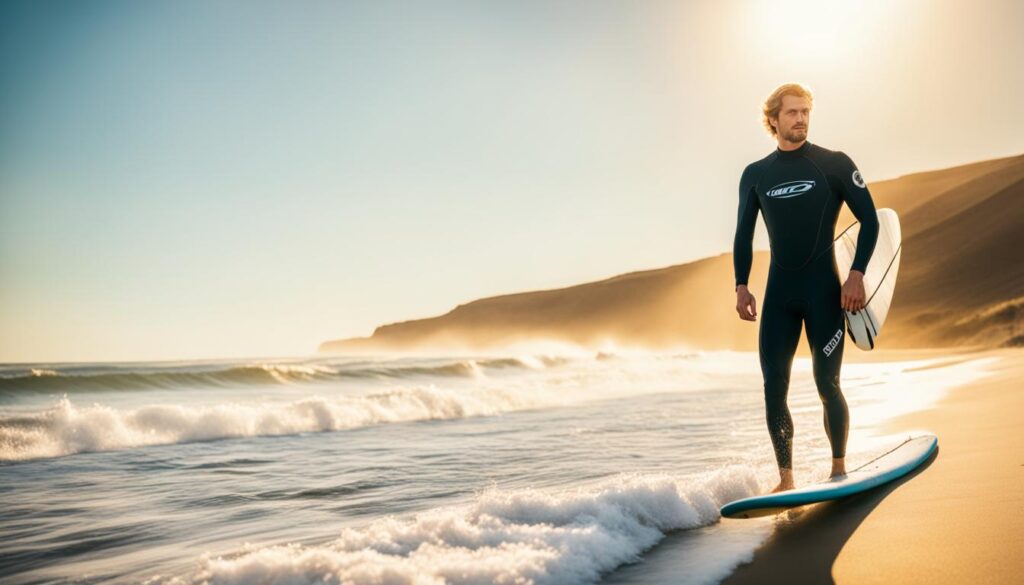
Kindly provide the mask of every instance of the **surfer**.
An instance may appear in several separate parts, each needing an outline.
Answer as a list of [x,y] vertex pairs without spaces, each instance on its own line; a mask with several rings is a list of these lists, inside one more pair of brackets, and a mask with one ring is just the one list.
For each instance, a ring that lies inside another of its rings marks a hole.
[[[785,84],[776,89],[764,103],[762,123],[778,144],[774,152],[746,167],[740,180],[737,225],[734,242],[734,264],[737,300],[736,309],[742,320],[757,321],[756,299],[747,288],[753,258],[752,242],[757,215],[762,212],[770,240],[771,258],[759,331],[759,357],[764,383],[766,420],[780,474],[780,483],[772,492],[794,489],[792,466],[793,422],[786,402],[792,362],[804,325],[812,356],[814,380],[824,408],[824,426],[832,451],[831,478],[844,475],[849,416],[847,404],[840,388],[840,371],[844,346],[844,310],[857,311],[864,308],[866,294],[862,278],[878,237],[879,227],[874,204],[862,176],[850,158],[842,152],[827,149],[807,141],[813,95],[801,84]],[[832,249],[836,223],[844,201],[861,223],[855,255],[847,281],[841,285]]]

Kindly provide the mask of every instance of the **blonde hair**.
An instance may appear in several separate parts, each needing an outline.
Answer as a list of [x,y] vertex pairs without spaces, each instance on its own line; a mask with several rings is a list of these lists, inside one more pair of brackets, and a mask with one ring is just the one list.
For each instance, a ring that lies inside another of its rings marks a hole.
[[788,83],[780,86],[771,93],[762,106],[762,123],[770,134],[774,137],[777,133],[776,128],[771,124],[770,120],[778,117],[782,106],[783,96],[790,95],[806,98],[813,109],[813,96],[809,88],[798,83]]

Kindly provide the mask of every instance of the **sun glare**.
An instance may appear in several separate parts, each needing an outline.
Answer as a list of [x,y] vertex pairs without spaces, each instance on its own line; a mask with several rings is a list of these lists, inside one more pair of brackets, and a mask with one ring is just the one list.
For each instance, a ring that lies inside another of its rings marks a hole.
[[745,39],[764,51],[763,58],[777,62],[791,64],[808,64],[847,63],[856,58],[860,51],[873,41],[871,30],[880,18],[884,18],[884,4],[879,2],[845,2],[838,0],[758,0],[747,5],[746,26],[742,32]]

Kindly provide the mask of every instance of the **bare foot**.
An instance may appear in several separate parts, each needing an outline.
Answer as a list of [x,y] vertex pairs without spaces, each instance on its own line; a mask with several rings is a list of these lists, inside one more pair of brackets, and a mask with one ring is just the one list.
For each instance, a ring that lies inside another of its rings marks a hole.
[[790,490],[795,488],[792,469],[779,467],[780,482],[770,493],[775,493]]
[[832,470],[830,474],[830,479],[834,479],[839,478],[846,476],[845,463],[845,458],[833,458],[832,463]]

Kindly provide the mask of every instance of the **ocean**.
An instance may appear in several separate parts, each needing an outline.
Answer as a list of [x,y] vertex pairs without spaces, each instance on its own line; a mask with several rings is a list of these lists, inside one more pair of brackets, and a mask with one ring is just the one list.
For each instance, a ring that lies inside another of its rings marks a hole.
[[[721,520],[717,509],[725,502],[772,488],[778,480],[764,418],[761,376],[756,353],[607,351],[544,347],[475,355],[406,355],[113,363],[3,364],[0,369],[0,577],[4,583],[145,583],[546,584],[642,582],[642,564],[667,535],[684,533],[674,583],[716,584],[750,556],[773,530],[773,519]],[[847,463],[849,470],[900,443],[907,434],[885,435],[879,425],[891,417],[932,406],[950,388],[985,374],[985,360],[845,363],[841,381],[852,414]],[[789,402],[795,423],[794,461],[797,484],[827,478],[831,457],[808,358],[795,360]]]

